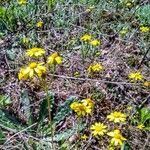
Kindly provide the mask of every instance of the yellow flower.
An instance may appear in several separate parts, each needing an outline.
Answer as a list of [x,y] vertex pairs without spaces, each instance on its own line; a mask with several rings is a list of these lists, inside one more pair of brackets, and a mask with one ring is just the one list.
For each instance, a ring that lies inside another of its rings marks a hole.
[[92,11],[95,7],[96,6],[91,6],[85,10],[87,11],[85,12],[89,12]]
[[81,136],[80,139],[83,140],[87,140],[88,138],[89,137],[85,134]]
[[126,120],[126,115],[120,112],[114,111],[116,112],[114,112],[107,116],[107,119],[108,117],[109,121],[112,121],[116,123],[123,122],[127,121]]
[[29,42],[29,38],[25,37],[22,38],[22,43],[24,44],[28,44]]
[[85,99],[84,99],[81,101],[83,104],[92,108],[94,107],[94,102],[89,98]]
[[59,56],[60,55],[56,52],[54,53],[48,57],[48,59],[47,63],[50,65],[54,65],[58,64],[58,65],[62,63],[62,58],[63,57]]
[[128,106],[127,109],[128,110],[132,110],[134,108],[132,106]]
[[43,21],[39,21],[36,23],[36,27],[41,28],[43,27],[44,23]]
[[29,75],[25,74],[25,69],[23,68],[21,68],[18,74],[19,81],[20,80],[26,80],[28,76]]
[[140,26],[140,31],[144,33],[149,32],[150,30],[150,28],[146,26],[142,26],[141,28]]
[[137,124],[137,128],[142,130],[145,126],[143,124],[139,124],[138,126]]
[[70,108],[73,110],[77,109],[75,108],[78,107],[79,102],[73,102],[72,104],[71,102]]
[[24,5],[27,4],[27,0],[18,0],[18,4],[20,5]]
[[82,41],[90,41],[91,39],[91,35],[86,34],[84,35],[79,39]]
[[128,75],[129,79],[134,80],[132,81],[137,81],[140,80],[138,81],[143,80],[144,77],[143,76],[141,73],[142,72],[133,72]]
[[122,35],[122,36],[128,33],[128,28],[124,28],[120,31],[120,35]]
[[27,56],[34,57],[40,57],[45,54],[45,50],[41,48],[39,48],[33,47],[35,48],[28,49],[26,53]]
[[121,135],[120,130],[115,130],[106,134],[111,137],[112,137],[111,142],[111,144],[116,145],[114,146],[121,145],[124,143],[122,142],[126,140],[126,138],[125,138]]
[[97,64],[90,65],[88,69],[89,73],[96,72],[101,72],[99,71],[103,70],[103,66],[99,63],[95,63]]
[[74,110],[77,114],[79,116],[85,116],[87,114],[91,114],[92,110],[92,108],[83,104],[84,103],[74,102],[70,105],[70,106],[72,110]]
[[86,106],[83,104],[78,104],[78,107],[76,108],[76,112],[78,116],[85,116],[87,114],[91,114],[92,110],[91,107],[87,106]]
[[98,136],[102,136],[108,131],[106,130],[107,126],[102,123],[97,122],[93,125],[92,125],[90,129],[92,130],[92,134],[95,136],[100,135]]
[[100,41],[97,40],[93,40],[89,43],[93,46],[97,46],[100,45]]
[[129,2],[125,4],[127,5],[126,6],[130,8],[131,7],[134,5],[130,2]]
[[150,81],[145,81],[143,84],[143,86],[148,87],[150,87]]
[[79,77],[80,76],[80,72],[76,71],[75,73],[74,71],[74,77]]
[[90,6],[89,9],[94,9],[95,8],[94,4],[93,6]]
[[42,74],[43,76],[46,72],[46,68],[47,67],[43,66],[43,63],[39,63],[34,62],[30,63],[26,68],[21,68],[18,75],[19,80],[26,79],[28,78],[31,79],[35,76],[42,77]]

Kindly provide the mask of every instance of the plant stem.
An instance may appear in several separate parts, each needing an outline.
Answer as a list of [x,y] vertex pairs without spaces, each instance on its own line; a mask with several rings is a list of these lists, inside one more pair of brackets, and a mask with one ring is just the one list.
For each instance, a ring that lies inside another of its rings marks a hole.
[[56,0],[48,0],[48,12],[50,12],[53,8],[55,1]]
[[53,136],[54,138],[53,127],[52,123],[51,110],[51,106],[49,96],[48,90],[48,86],[46,82],[46,80],[44,80],[44,84],[46,95],[47,102],[48,108],[47,107],[48,111],[48,125],[50,125],[51,134],[52,142],[52,150],[54,150],[54,140]]

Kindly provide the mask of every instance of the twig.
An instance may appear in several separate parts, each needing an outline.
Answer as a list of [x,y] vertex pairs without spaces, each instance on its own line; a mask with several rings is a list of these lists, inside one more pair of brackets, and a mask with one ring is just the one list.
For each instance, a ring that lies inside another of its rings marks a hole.
[[142,150],[146,150],[146,146],[148,145],[150,137],[149,133],[146,141],[142,149]]
[[13,138],[17,135],[23,132],[36,125],[38,123],[35,123],[30,126],[16,133],[7,140],[0,148],[2,149],[4,146],[6,144]]
[[52,76],[65,79],[77,80],[84,81],[86,81],[99,82],[112,84],[121,85],[119,84],[124,85],[130,85],[139,86],[142,84],[138,83],[135,83],[121,82],[110,81],[104,80],[93,79],[87,78],[79,78],[67,76],[62,75],[50,74],[48,75]]
[[139,69],[140,67],[144,61],[147,56],[147,55],[150,50],[150,49],[147,49],[147,50],[144,55],[138,67]]

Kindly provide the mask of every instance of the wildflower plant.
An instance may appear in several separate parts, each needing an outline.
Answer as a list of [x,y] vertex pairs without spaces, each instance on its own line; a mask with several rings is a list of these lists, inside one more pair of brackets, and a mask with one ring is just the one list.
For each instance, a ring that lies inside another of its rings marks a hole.
[[133,72],[129,73],[129,75],[128,76],[131,81],[141,81],[145,78],[144,77],[141,73],[142,72],[136,71],[138,72]]
[[78,116],[79,117],[83,117],[89,114],[91,114],[93,109],[94,105],[93,101],[90,99],[85,99],[80,102],[73,102],[70,106],[70,107]]
[[41,28],[43,27],[44,23],[43,21],[39,21],[36,23],[36,27]]
[[94,47],[97,46],[101,45],[100,44],[100,41],[99,41],[95,39],[95,40],[90,41],[90,45]]
[[144,87],[149,88],[150,88],[150,81],[145,81],[143,84]]
[[123,137],[120,131],[121,130],[116,129],[116,130],[109,132],[106,134],[112,138],[111,140],[111,144],[115,146],[122,145],[124,141],[128,140],[127,139]]
[[[33,48],[27,50],[26,55],[27,56],[34,59],[36,58],[36,62],[34,61],[29,63],[27,66],[20,68],[18,75],[19,80],[28,80],[30,81],[34,79],[35,78],[39,79],[39,80],[41,83],[41,87],[44,88],[45,93],[46,93],[48,108],[48,124],[50,127],[52,142],[52,150],[54,146],[53,143],[53,132],[54,132],[52,123],[51,112],[51,105],[49,99],[48,85],[46,79],[46,75],[48,74],[49,68],[48,66],[51,65],[61,64],[62,62],[62,57],[59,56],[57,52],[53,53],[52,55],[48,57],[48,61],[38,62],[38,59],[42,57],[45,58],[46,56],[46,51],[42,48],[33,47]],[[43,60],[45,60],[44,58]],[[81,113],[82,115],[82,112]]]
[[98,73],[102,71],[103,69],[103,67],[101,63],[93,63],[95,64],[91,64],[88,68],[89,69],[87,69],[89,73]]
[[[15,97],[15,100],[10,103],[6,101],[8,97],[0,98],[2,110],[0,110],[0,140],[3,145],[4,142],[4,149],[17,145],[22,148],[57,149],[94,149],[99,147],[99,149],[107,149],[108,145],[112,149],[131,149],[126,147],[127,141],[128,140],[134,150],[134,148],[140,149],[141,142],[145,142],[145,149],[147,146],[146,138],[147,134],[142,135],[142,138],[134,137],[137,133],[149,130],[150,114],[149,108],[146,107],[149,99],[149,77],[143,75],[148,75],[148,47],[149,43],[150,23],[149,11],[150,5],[146,2],[142,3],[134,0],[105,1],[87,0],[78,1],[78,0],[68,2],[64,1],[49,0],[40,2],[36,0],[33,1],[29,0],[1,0],[2,6],[0,6],[0,42],[2,49],[0,59],[1,68],[0,69],[0,81],[2,86],[2,93],[9,91],[10,99]],[[15,117],[21,124],[25,119],[25,124],[31,125],[32,129],[25,132],[23,125],[16,128],[6,119],[3,120],[5,109],[7,114],[7,106],[12,103],[15,109],[16,100],[19,100],[22,115],[20,117],[20,111]],[[10,85],[14,87],[12,91],[15,91],[16,84],[4,85],[10,81],[14,82],[14,77],[18,62],[18,57],[26,47],[27,50],[25,54],[27,60],[20,68],[18,72],[19,85],[17,81],[17,86],[20,90],[20,85],[26,82],[25,91],[24,95],[24,90],[14,93],[9,89]],[[66,57],[71,57],[71,61],[66,62],[66,66],[72,65],[67,69],[61,68],[61,75],[57,74],[55,80],[51,79],[54,75],[49,73],[56,73],[57,69],[64,61],[62,56],[57,52],[48,52],[43,48],[34,45],[42,45],[46,47],[52,46],[52,51],[61,47],[64,51]],[[66,99],[67,93],[80,93],[80,97],[86,96],[91,94],[86,92],[92,92],[92,99],[88,97],[83,99],[77,100],[77,98]],[[21,136],[17,136],[14,143],[6,139],[13,133],[19,133]],[[24,139],[20,138],[22,135],[30,136],[31,140],[27,140],[23,146],[19,143],[24,143]],[[129,66],[133,68],[133,70],[138,68],[144,72],[132,71],[127,74]],[[54,94],[49,91],[51,87],[59,94],[54,97]],[[72,88],[78,91],[71,91],[67,86],[71,87],[80,84],[85,84]],[[13,52],[15,51],[14,59],[11,59],[10,47]],[[99,37],[103,36],[104,43],[102,51],[101,46],[102,42]],[[81,63],[77,53],[81,54],[84,63]],[[84,31],[89,31],[79,37],[75,37]],[[129,106],[126,110],[127,113],[123,113],[121,109]],[[142,54],[146,49],[146,52],[142,60]],[[38,137],[42,137],[44,140],[36,140]],[[107,69],[102,65],[107,64]],[[78,46],[74,45],[78,40]],[[128,58],[132,60],[128,64]],[[45,18],[43,22],[40,17]],[[34,114],[32,119],[28,118]],[[32,93],[28,94],[31,88]],[[72,112],[75,116],[70,116]],[[6,133],[10,130],[11,134]],[[138,132],[133,135],[132,132]],[[128,77],[128,81],[124,80]],[[32,106],[31,109],[27,105]],[[90,78],[94,76],[94,79]],[[73,83],[69,82],[73,80]],[[37,107],[38,103],[40,107]],[[114,110],[111,112],[107,111]]]
[[87,42],[91,41],[92,37],[91,35],[87,34],[83,35],[80,39],[82,41]]
[[103,136],[107,131],[107,126],[102,123],[98,122],[97,122],[90,127],[90,128],[92,132],[93,135],[96,136]]
[[32,57],[36,57],[37,58],[42,56],[46,53],[44,49],[43,48],[39,48],[35,47],[34,48],[28,49],[26,53],[27,56]]
[[18,0],[18,4],[20,5],[24,5],[27,4],[27,0]]
[[80,139],[83,140],[87,140],[88,138],[89,137],[85,134],[84,134],[80,136]]
[[144,124],[140,123],[142,124],[138,124],[137,127],[137,129],[141,129],[140,130],[144,129],[145,125],[144,127]]
[[62,64],[63,59],[62,58],[57,52],[52,53],[49,57],[48,55],[47,62],[47,63],[50,67],[53,72],[54,73],[56,69],[56,66]]
[[86,56],[94,57],[98,51],[98,47],[101,43],[101,41],[97,39],[93,39],[91,35],[90,34],[87,34],[83,35],[80,39],[80,40],[82,43],[81,54],[83,58],[88,57]]
[[81,55],[83,59],[87,57],[90,49],[90,46],[88,42],[90,42],[90,41],[92,37],[91,35],[87,34],[83,35],[80,39],[80,40],[82,44],[81,51]]
[[120,112],[114,111],[116,112],[114,112],[107,116],[107,119],[109,119],[109,121],[113,121],[114,123],[125,122],[126,120],[126,114],[124,114]]
[[150,31],[150,27],[145,26],[141,26],[140,28],[140,32],[145,33],[149,32]]
[[26,79],[33,79],[33,77],[40,77],[40,78],[46,74],[46,67],[42,64],[44,63],[39,63],[33,62],[31,63],[27,66],[28,67],[22,68],[20,70],[18,76],[19,80]]
[[62,57],[56,52],[54,53],[52,53],[49,57],[48,55],[47,63],[50,65],[56,65],[54,66],[62,64]]

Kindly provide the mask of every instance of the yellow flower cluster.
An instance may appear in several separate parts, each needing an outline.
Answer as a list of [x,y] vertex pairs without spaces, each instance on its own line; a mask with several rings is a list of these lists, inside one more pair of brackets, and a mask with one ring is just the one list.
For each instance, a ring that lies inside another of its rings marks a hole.
[[133,72],[128,75],[129,79],[131,79],[133,81],[139,81],[143,80],[144,77],[143,76],[141,73],[142,72],[136,71],[138,72]]
[[109,119],[109,121],[112,121],[116,123],[123,122],[127,121],[126,120],[126,115],[120,112],[114,111],[116,112],[114,112],[107,116],[107,119]]
[[102,43],[100,41],[96,39],[92,39],[92,36],[88,34],[83,35],[80,39],[80,40],[85,42],[89,42],[90,45],[94,46],[98,46]]
[[62,62],[62,58],[63,57],[59,56],[60,55],[56,52],[54,53],[48,57],[48,61],[46,62],[50,65],[54,65],[63,63]]
[[142,124],[138,124],[137,127],[138,129],[142,130],[145,126]]
[[22,38],[22,43],[24,44],[28,44],[29,42],[29,38],[25,37]]
[[141,26],[140,29],[141,32],[146,33],[150,31],[150,28],[146,26]]
[[115,130],[106,134],[111,137],[112,137],[111,142],[111,144],[115,146],[120,145],[124,144],[123,143],[124,140],[125,142],[126,138],[123,137],[120,131],[121,130]]
[[87,140],[88,138],[89,137],[85,134],[81,136],[80,139],[83,140]]
[[123,28],[120,32],[119,31],[120,35],[124,36],[125,35],[129,32],[128,29],[129,28]]
[[91,12],[95,7],[96,6],[91,6],[84,11],[86,12]]
[[39,21],[36,23],[36,27],[41,28],[43,27],[44,23],[43,21]]
[[[102,123],[98,122],[94,123],[93,126],[92,124],[90,128],[93,135],[94,136],[103,136],[106,132],[108,136],[112,137],[111,142],[112,145],[115,146],[122,145],[123,141],[127,140],[122,136],[123,135],[119,132],[121,131],[117,129],[113,131],[107,133],[107,126]],[[108,121],[113,121],[114,123],[125,122],[126,120],[126,115],[120,112],[114,111],[116,112],[114,112],[107,116],[107,118],[110,120]]]
[[[127,139],[123,137],[120,131],[120,130],[117,129],[113,131],[107,133],[108,136],[112,137],[111,142],[112,145],[115,146],[122,145],[123,143],[123,142]],[[96,123],[92,125],[90,129],[92,130],[92,134],[95,136],[103,136],[107,131],[107,126],[102,123],[96,122]]]
[[35,48],[28,49],[26,53],[27,56],[32,57],[40,57],[44,55],[45,54],[45,50],[41,48],[33,47]]
[[107,126],[102,123],[96,122],[96,123],[92,125],[90,129],[92,130],[92,134],[95,136],[100,135],[98,136],[102,136],[108,131],[106,130]]
[[93,40],[89,43],[93,46],[97,46],[100,45],[100,41],[97,40]]
[[42,64],[44,63],[39,63],[33,62],[31,63],[27,66],[28,67],[22,68],[20,70],[18,76],[19,80],[25,79],[29,79],[27,78],[31,79],[35,76],[42,77],[45,73],[46,75],[46,67]]
[[89,66],[88,71],[89,73],[93,73],[102,71],[103,70],[103,66],[99,63],[95,63],[97,64],[93,64]]
[[149,89],[150,85],[150,81],[146,81],[143,83],[144,87],[148,87]]
[[93,109],[94,104],[92,100],[88,98],[86,99],[85,99],[80,102],[73,102],[70,106],[71,109],[75,112],[76,112],[79,117],[84,116],[88,115],[86,114],[91,114]]
[[129,3],[126,3],[126,6],[130,8],[131,8],[133,4],[131,2],[127,2]]
[[80,39],[82,41],[88,42],[89,41],[92,39],[92,36],[88,34],[83,35]]
[[27,4],[27,0],[18,0],[18,4],[20,5],[24,5]]
[[[35,77],[42,77],[46,74],[47,70],[46,65],[44,62],[40,63],[36,62],[33,62],[28,65],[28,66],[21,68],[18,74],[19,81],[20,80],[24,80],[31,79]],[[34,48],[28,49],[26,53],[27,56],[35,58],[38,58],[44,55],[45,55],[46,51],[44,49],[35,47]],[[52,65],[61,64],[62,62],[62,57],[58,55],[58,53],[56,52],[52,54],[48,57],[47,64]]]

